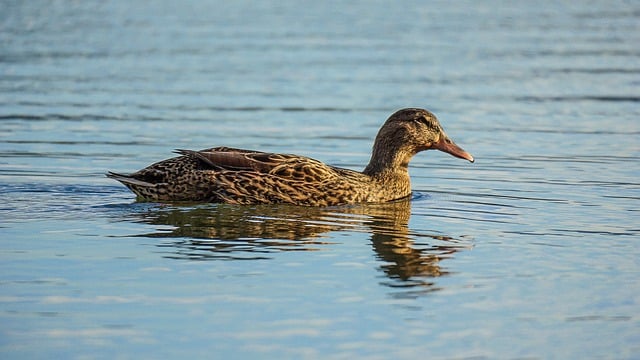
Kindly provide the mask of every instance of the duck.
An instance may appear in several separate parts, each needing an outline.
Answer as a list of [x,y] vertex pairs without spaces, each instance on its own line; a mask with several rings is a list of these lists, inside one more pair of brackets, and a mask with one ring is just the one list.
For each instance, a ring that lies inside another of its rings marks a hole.
[[240,204],[286,204],[321,207],[363,203],[383,203],[409,198],[412,192],[408,167],[410,160],[419,152],[436,149],[473,163],[474,157],[453,142],[446,134],[436,116],[428,110],[419,108],[404,108],[393,113],[383,124],[374,140],[370,161],[362,172],[329,165],[312,158],[298,155],[263,152],[222,146],[199,150],[175,149],[179,156],[160,161],[134,173],[126,174],[108,172],[106,176],[120,182],[134,193],[139,201],[166,202],[198,202]]

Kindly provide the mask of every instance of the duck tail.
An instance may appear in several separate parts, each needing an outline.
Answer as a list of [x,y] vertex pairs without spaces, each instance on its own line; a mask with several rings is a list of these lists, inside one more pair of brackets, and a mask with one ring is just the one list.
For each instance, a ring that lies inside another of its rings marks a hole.
[[106,175],[107,177],[118,181],[127,186],[152,187],[154,186],[154,184],[144,181],[135,178],[130,175],[121,174],[109,171]]

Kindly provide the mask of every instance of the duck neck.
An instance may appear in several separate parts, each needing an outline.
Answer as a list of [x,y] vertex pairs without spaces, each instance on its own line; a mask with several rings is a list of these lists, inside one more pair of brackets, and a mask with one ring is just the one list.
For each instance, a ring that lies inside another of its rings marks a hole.
[[376,182],[385,187],[389,187],[389,190],[394,189],[398,189],[406,195],[410,192],[410,179],[408,171],[408,163],[412,156],[410,153],[401,149],[392,149],[376,146],[373,151],[372,156],[368,165],[362,172],[370,177]]

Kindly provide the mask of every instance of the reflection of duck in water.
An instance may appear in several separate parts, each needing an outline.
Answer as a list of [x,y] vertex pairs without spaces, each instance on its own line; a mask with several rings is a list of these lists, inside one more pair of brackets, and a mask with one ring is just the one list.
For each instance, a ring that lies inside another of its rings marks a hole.
[[219,147],[198,151],[178,150],[181,156],[159,162],[132,174],[124,175],[110,172],[108,176],[121,182],[142,199],[156,201],[198,201],[243,204],[263,204],[284,203],[314,206],[327,206],[343,204],[388,202],[408,197],[411,193],[408,163],[413,156],[422,150],[437,149],[473,162],[473,157],[449,139],[435,116],[427,110],[410,108],[397,111],[384,123],[375,140],[370,161],[363,172],[334,167],[313,159],[301,156],[258,152],[224,147]]
[[324,234],[336,231],[345,231],[369,233],[372,246],[377,258],[384,263],[379,267],[394,284],[424,284],[415,277],[435,277],[444,274],[439,265],[440,259],[466,247],[457,240],[444,236],[411,232],[408,227],[411,203],[409,199],[380,204],[363,204],[324,208],[283,205],[232,206],[223,204],[188,207],[160,207],[152,211],[138,213],[136,216],[144,222],[156,225],[168,225],[173,228],[141,236],[174,239],[160,245],[171,252],[166,256],[172,258],[202,260],[233,259],[266,259],[269,253],[284,251],[317,250],[322,248]]

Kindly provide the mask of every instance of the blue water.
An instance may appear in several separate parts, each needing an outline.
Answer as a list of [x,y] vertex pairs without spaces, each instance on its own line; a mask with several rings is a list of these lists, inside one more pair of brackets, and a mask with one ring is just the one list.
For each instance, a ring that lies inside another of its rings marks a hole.
[[[6,1],[0,5],[0,358],[365,358],[369,359],[462,358],[638,358],[640,353],[640,195],[640,4],[627,1],[546,2],[526,4],[497,1],[480,2],[261,2],[125,2]],[[477,158],[474,164],[434,151],[419,154],[411,163],[413,198],[403,203],[314,209],[286,206],[139,203],[123,186],[103,176],[107,170],[130,172],[172,155],[173,148],[198,149],[221,145],[310,156],[337,166],[360,169],[367,163],[373,138],[385,118],[399,107],[425,107],[437,114],[451,138]]]

